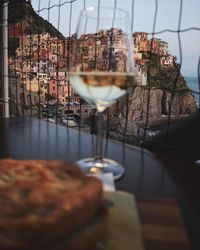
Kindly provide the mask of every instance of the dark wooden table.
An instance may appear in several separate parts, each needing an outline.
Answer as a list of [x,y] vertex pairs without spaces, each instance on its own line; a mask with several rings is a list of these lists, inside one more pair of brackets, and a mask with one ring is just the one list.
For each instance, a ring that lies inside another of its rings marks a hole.
[[[139,214],[141,220],[146,249],[160,250],[169,249],[171,250],[188,249],[200,250],[199,236],[200,232],[200,214],[198,208],[198,199],[191,199],[191,194],[187,190],[185,183],[180,181],[171,169],[171,164],[168,155],[160,153],[158,155],[146,150],[104,139],[104,148],[106,156],[118,161],[125,166],[125,174],[123,178],[116,182],[117,189],[127,191],[134,194],[137,198]],[[60,125],[48,123],[39,119],[30,117],[17,117],[19,118],[2,119],[0,122],[0,158],[11,157],[17,159],[55,159],[75,162],[77,160],[81,158],[91,156],[93,152],[95,136],[83,133],[78,130],[65,127]],[[182,164],[181,160],[175,159],[174,164]],[[188,243],[187,232],[188,233],[192,247],[190,249],[190,243]],[[181,236],[183,240],[176,240]],[[151,232],[155,232],[154,236]]]

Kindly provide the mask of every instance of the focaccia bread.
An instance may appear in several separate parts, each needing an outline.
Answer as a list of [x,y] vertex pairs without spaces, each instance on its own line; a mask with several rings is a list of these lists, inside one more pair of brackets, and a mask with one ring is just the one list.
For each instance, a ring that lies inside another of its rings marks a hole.
[[50,245],[51,242],[55,242],[59,239],[72,234],[87,223],[94,215],[97,211],[102,198],[102,185],[100,181],[93,177],[88,177],[83,174],[79,167],[71,163],[65,163],[58,161],[32,160],[20,160],[4,159],[0,161],[0,249],[27,249],[28,245],[36,249],[43,248],[46,244]]

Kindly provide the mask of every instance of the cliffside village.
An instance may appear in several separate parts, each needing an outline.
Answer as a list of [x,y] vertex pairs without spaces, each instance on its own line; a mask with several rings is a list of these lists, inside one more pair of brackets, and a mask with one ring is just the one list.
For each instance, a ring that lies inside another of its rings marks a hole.
[[[79,103],[79,98],[69,81],[68,74],[70,67],[70,58],[72,54],[73,47],[75,46],[76,34],[74,34],[70,37],[63,39],[56,37],[52,37],[49,33],[33,34],[26,34],[26,23],[20,24],[9,25],[9,38],[17,40],[19,45],[14,54],[10,56],[9,61],[11,88],[11,95],[15,96],[15,100],[21,100],[26,106],[41,104],[45,104],[47,97],[61,104],[65,104],[69,102],[74,103]],[[121,31],[116,29],[111,29],[106,31],[104,29],[97,34],[87,34],[80,38],[82,52],[80,57],[78,54],[78,60],[82,62],[82,67],[86,70],[91,71],[96,67],[97,70],[106,70],[109,66],[109,49],[111,45],[109,37],[111,33],[115,34],[115,38],[112,42],[114,48],[112,52],[115,54],[115,59],[112,63],[112,67],[119,71],[123,68],[124,64],[123,58],[123,54],[120,50],[123,46],[123,35]],[[157,38],[149,39],[147,33],[143,32],[136,32],[133,34],[135,66],[135,82],[139,85],[147,85],[147,67],[149,59],[146,55],[150,52],[158,55],[160,59],[160,65],[163,67],[173,67],[174,57],[168,53],[168,43]],[[86,49],[84,54],[84,47]]]

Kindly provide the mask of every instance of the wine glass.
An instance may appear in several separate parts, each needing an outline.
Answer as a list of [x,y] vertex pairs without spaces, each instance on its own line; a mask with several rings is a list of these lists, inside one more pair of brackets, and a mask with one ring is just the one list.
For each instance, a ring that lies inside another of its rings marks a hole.
[[73,48],[71,56],[70,74],[70,82],[80,96],[88,102],[96,107],[97,113],[97,130],[95,154],[94,157],[79,160],[77,163],[82,168],[85,173],[112,173],[115,180],[121,177],[124,173],[124,167],[112,159],[104,158],[102,155],[102,114],[105,109],[115,103],[117,99],[124,95],[131,86],[133,86],[134,74],[133,44],[130,23],[129,15],[125,10],[109,7],[90,7],[81,11],[77,27],[76,38],[72,46]]

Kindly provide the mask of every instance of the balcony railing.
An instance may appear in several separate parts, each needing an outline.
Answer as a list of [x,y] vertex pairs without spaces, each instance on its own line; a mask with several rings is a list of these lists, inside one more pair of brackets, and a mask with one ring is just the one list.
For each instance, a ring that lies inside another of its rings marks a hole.
[[[74,24],[77,20],[76,8],[80,10],[89,6],[91,2],[78,0],[68,1],[49,1],[45,3],[39,0],[34,0],[31,7],[31,1],[23,1],[19,3],[11,0],[8,5],[8,11],[16,13],[16,18],[9,14],[8,27],[6,9],[8,1],[4,1],[2,11],[3,15],[2,22],[2,29],[4,40],[2,55],[4,55],[4,71],[1,77],[4,87],[2,92],[4,116],[10,111],[10,116],[31,115],[43,118],[44,114],[48,117],[59,116],[61,105],[65,106],[73,113],[79,103],[80,118],[90,118],[93,113],[92,108],[86,117],[86,106],[72,87],[68,78],[71,50],[74,38]],[[130,97],[135,98],[134,93],[129,93],[120,105],[125,105],[122,113],[120,109],[112,117],[113,109],[105,112],[106,125],[104,127],[105,133],[108,137],[134,144],[141,145],[154,134],[155,127],[151,130],[152,125],[163,123],[168,124],[159,129],[168,130],[172,122],[177,118],[181,118],[196,112],[195,103],[190,104],[186,97],[181,99],[183,95],[195,95],[195,101],[199,104],[199,58],[194,67],[196,71],[196,86],[192,88],[188,85],[184,85],[185,80],[180,68],[185,67],[182,35],[189,34],[194,31],[198,40],[200,28],[195,25],[183,26],[185,12],[183,0],[175,6],[178,18],[177,22],[173,27],[158,29],[157,27],[167,27],[160,24],[160,10],[163,4],[159,1],[154,0],[154,6],[147,11],[146,6],[138,3],[133,0],[129,0],[124,7],[129,11],[131,18],[131,25],[133,34],[136,66],[136,87],[140,90],[140,94],[145,96],[142,102],[130,102]],[[138,30],[138,18],[138,11],[144,12],[148,19],[151,13],[152,25],[147,25],[146,30]],[[98,5],[109,5],[115,8],[123,6],[123,1],[117,0],[109,3],[97,0],[91,4]],[[163,96],[159,104],[155,99],[153,89],[161,90]],[[117,127],[116,116],[124,118],[119,130]],[[169,43],[173,33],[177,38],[177,44]],[[19,9],[24,3],[24,13],[20,13]],[[157,64],[157,76],[152,72]],[[176,52],[170,53],[170,50],[174,51],[173,45],[177,47]],[[158,118],[154,115],[160,107]],[[62,30],[64,21],[66,30]],[[88,64],[93,64],[85,57]],[[45,21],[41,18],[42,16],[48,20]],[[78,123],[80,130],[82,123]],[[8,31],[8,40],[5,35]],[[67,11],[67,16],[62,12]],[[49,110],[46,115],[45,109]],[[56,117],[55,122],[60,120]],[[9,79],[9,90],[7,83]],[[7,101],[9,92],[9,103]],[[6,63],[8,59],[8,69]],[[8,51],[6,46],[8,42]]]

